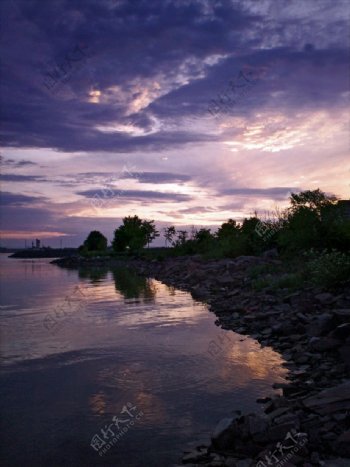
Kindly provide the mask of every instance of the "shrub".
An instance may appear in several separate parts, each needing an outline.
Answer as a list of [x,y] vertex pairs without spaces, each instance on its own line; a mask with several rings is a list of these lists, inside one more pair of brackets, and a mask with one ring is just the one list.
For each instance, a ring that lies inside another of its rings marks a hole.
[[310,275],[310,281],[316,285],[327,288],[332,288],[350,281],[350,255],[345,253],[340,252],[333,249],[329,252],[325,250],[317,254],[313,249],[305,255],[310,259],[307,265],[307,269]]

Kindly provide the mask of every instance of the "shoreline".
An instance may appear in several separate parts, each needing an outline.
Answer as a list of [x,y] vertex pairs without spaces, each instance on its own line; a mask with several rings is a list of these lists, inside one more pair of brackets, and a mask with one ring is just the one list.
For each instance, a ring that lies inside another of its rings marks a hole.
[[350,291],[345,287],[334,292],[325,291],[316,287],[304,287],[292,292],[288,289],[265,287],[260,290],[252,290],[251,268],[283,266],[283,262],[277,258],[242,256],[234,259],[204,260],[197,256],[170,258],[162,261],[133,259],[125,260],[105,258],[81,258],[75,257],[59,259],[52,262],[60,266],[72,268],[87,267],[127,267],[142,275],[148,276],[191,293],[194,299],[205,302],[210,311],[214,312],[221,327],[254,338],[263,346],[269,346],[282,355],[289,371],[287,384],[274,384],[273,388],[282,390],[283,396],[268,397],[258,402],[264,403],[264,415],[250,414],[222,419],[214,430],[210,447],[201,445],[184,455],[182,462],[190,466],[196,465],[238,467],[292,466],[296,465],[307,466],[345,467],[350,464]]

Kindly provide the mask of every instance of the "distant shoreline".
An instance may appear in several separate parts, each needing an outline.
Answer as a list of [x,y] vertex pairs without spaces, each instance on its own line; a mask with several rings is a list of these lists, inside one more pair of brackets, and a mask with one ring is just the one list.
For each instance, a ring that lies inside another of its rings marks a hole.
[[42,249],[26,249],[17,251],[9,256],[11,258],[33,259],[38,258],[58,258],[69,257],[77,254],[79,249],[70,248],[60,249],[46,248]]

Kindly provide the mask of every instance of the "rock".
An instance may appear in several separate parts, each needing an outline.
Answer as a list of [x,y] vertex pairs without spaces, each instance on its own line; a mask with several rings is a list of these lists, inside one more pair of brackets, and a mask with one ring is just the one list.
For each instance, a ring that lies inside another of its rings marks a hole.
[[200,461],[205,460],[207,457],[207,452],[203,450],[199,451],[198,450],[194,450],[190,452],[185,454],[182,458],[182,462],[183,464],[196,463]]
[[268,427],[268,422],[267,418],[256,414],[251,414],[247,416],[246,416],[245,420],[247,424],[249,434],[254,438],[255,435],[257,435],[265,433]]
[[224,466],[227,467],[236,467],[237,465],[238,460],[237,459],[232,457],[228,457],[225,461]]
[[276,248],[272,248],[274,249],[267,250],[262,253],[262,257],[265,258],[277,258],[279,256],[278,251]]
[[235,467],[250,467],[252,464],[253,460],[251,459],[243,459],[238,461],[237,461],[235,465],[237,466]]
[[350,322],[350,308],[346,309],[335,309],[333,310],[333,314],[335,315],[339,322],[344,323]]
[[335,338],[338,339],[344,340],[348,337],[350,336],[350,323],[344,323],[340,325],[335,329],[331,332],[330,336]]
[[282,407],[274,410],[268,414],[268,418],[269,420],[273,420],[275,418],[280,416],[281,415],[285,414],[289,409],[289,407]]
[[233,441],[233,436],[232,425],[234,421],[234,418],[222,418],[216,426],[211,437],[212,442],[213,446],[217,449],[222,450],[228,449],[232,445]]
[[311,453],[310,460],[312,464],[314,464],[319,465],[320,461],[320,458],[319,453],[314,451],[314,452]]
[[262,397],[264,398],[259,398],[255,401],[258,403],[264,404],[271,401],[271,398],[269,397]]
[[323,314],[312,320],[310,324],[307,327],[306,331],[309,336],[315,336],[320,337],[318,336],[324,335],[330,332],[333,328],[335,324],[335,317],[328,313],[323,313]]
[[317,294],[315,297],[316,300],[323,304],[327,303],[331,303],[334,299],[334,296],[330,293],[319,293],[321,294]]
[[271,442],[272,441],[280,441],[284,439],[288,432],[294,429],[298,428],[295,424],[294,422],[290,422],[282,424],[281,424],[270,427],[268,431],[268,436]]
[[340,348],[338,351],[340,355],[341,359],[345,364],[348,371],[350,371],[350,343],[348,343]]
[[323,337],[316,340],[310,340],[310,345],[313,349],[317,351],[324,352],[337,349],[338,348],[342,345],[341,341],[332,337],[326,336],[328,337]]
[[331,414],[337,411],[346,410],[350,410],[350,381],[347,382],[332,388],[322,391],[314,396],[308,398],[303,400],[303,405],[317,413],[322,415]]
[[[350,430],[346,430],[348,431],[343,432],[337,439],[335,443],[335,452],[336,452],[343,456],[348,457],[350,458]],[[350,460],[349,463],[350,465]]]
[[349,467],[349,459],[339,458],[335,458],[333,459],[327,459],[323,461],[323,467]]

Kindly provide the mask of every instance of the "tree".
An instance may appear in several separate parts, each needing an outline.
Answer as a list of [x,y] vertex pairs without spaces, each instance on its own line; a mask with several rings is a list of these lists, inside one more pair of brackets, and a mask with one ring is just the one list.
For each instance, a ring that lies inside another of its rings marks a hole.
[[168,243],[173,244],[173,239],[176,234],[176,231],[174,226],[172,226],[164,228],[164,235],[166,242],[166,247]]
[[217,232],[217,236],[219,240],[228,239],[230,239],[236,237],[239,232],[239,226],[234,219],[229,219],[229,220],[221,225]]
[[335,244],[338,236],[335,232],[337,231],[337,215],[334,205],[336,201],[336,197],[327,195],[319,189],[314,190],[308,190],[298,193],[292,193],[290,197],[290,202],[291,206],[286,210],[288,214],[287,219],[278,235],[278,242],[281,247],[286,250],[291,251],[305,250],[311,248],[320,248],[330,247]]
[[180,245],[184,245],[186,243],[188,235],[188,232],[184,230],[181,230],[177,231],[177,233],[178,237],[177,238],[177,244]]
[[294,213],[303,209],[316,212],[320,217],[322,209],[326,208],[333,205],[337,199],[335,196],[328,196],[323,192],[319,189],[314,190],[308,190],[298,193],[300,194],[292,193],[290,199],[291,206],[290,211]]
[[196,242],[201,244],[210,242],[213,238],[213,236],[210,229],[202,228],[194,234],[194,239]]
[[147,244],[149,246],[150,243],[156,238],[160,235],[156,228],[154,224],[154,220],[148,221],[144,220],[143,222],[142,220],[142,225],[143,229],[145,232]]
[[143,248],[148,243],[155,239],[159,234],[154,225],[154,221],[146,221],[141,219],[136,215],[132,217],[130,216],[123,218],[123,224],[119,228],[115,230],[112,244],[114,251],[123,251],[128,248],[132,251],[136,251]]
[[87,238],[86,239],[83,244],[83,248],[87,251],[102,251],[106,250],[107,246],[107,239],[103,234],[98,231],[91,231]]

